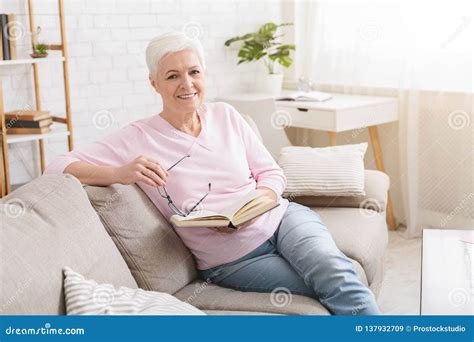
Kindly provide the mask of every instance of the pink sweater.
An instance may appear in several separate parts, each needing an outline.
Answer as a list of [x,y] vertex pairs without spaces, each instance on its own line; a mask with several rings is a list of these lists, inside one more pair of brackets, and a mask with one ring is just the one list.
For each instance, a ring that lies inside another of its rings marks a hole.
[[[136,121],[90,146],[64,154],[55,159],[46,169],[45,174],[61,174],[71,162],[82,161],[95,165],[122,166],[141,155],[156,161],[166,169],[186,155],[191,155],[169,171],[166,189],[176,206],[183,211],[192,207],[208,190],[208,182],[212,183],[211,193],[202,202],[202,208],[218,212],[258,186],[265,186],[275,191],[279,197],[280,206],[264,214],[252,221],[244,229],[231,233],[223,233],[207,228],[174,228],[184,243],[192,252],[196,260],[198,269],[202,270],[233,261],[247,254],[271,237],[277,228],[288,205],[288,201],[280,196],[285,188],[286,180],[282,171],[242,116],[231,106],[225,103],[207,103],[199,114],[202,122],[202,129],[197,139],[176,129],[159,115]],[[168,221],[173,214],[168,205],[168,201],[159,195],[157,188],[145,184],[137,183]]]

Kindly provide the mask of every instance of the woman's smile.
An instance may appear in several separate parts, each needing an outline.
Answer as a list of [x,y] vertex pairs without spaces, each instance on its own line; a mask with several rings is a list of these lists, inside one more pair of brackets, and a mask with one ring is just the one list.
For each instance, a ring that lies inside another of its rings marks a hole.
[[181,95],[177,95],[177,99],[178,98],[182,100],[185,100],[186,101],[194,99],[196,97],[198,93],[196,92],[192,92],[194,93],[189,93]]

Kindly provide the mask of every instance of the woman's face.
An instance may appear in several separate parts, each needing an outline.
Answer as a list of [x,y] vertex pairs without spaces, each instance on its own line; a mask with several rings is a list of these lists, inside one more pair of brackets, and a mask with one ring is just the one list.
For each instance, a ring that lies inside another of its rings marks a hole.
[[205,92],[205,82],[204,71],[198,57],[193,50],[187,49],[164,56],[159,62],[158,73],[154,79],[150,77],[151,84],[162,97],[164,108],[176,112],[191,112],[200,107],[204,100]]

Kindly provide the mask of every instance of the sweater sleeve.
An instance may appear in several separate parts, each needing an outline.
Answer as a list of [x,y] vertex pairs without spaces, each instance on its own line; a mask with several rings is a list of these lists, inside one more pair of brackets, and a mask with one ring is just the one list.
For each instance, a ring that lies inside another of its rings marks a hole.
[[137,157],[133,153],[132,144],[137,142],[138,128],[131,125],[129,125],[121,129],[102,139],[82,148],[73,150],[73,151],[59,155],[48,165],[44,172],[45,175],[62,174],[67,166],[74,162],[81,161],[98,166],[121,166]]
[[279,196],[281,196],[286,186],[286,178],[282,170],[275,161],[269,152],[260,140],[254,131],[238,111],[234,107],[227,105],[232,112],[233,119],[236,120],[239,132],[245,146],[247,162],[252,175],[257,183],[257,187],[264,186],[271,189]]

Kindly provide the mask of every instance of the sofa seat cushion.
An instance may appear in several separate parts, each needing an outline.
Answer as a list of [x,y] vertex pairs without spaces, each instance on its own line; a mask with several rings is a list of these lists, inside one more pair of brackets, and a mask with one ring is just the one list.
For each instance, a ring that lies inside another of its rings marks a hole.
[[185,286],[197,277],[193,257],[173,229],[152,202],[138,186],[134,185],[127,186],[116,184],[106,187],[86,186],[85,189],[92,205],[99,215],[104,226],[121,253],[141,289],[163,292],[172,294]]
[[[178,291],[174,296],[206,312],[210,311],[219,311],[256,312],[286,315],[329,315],[328,311],[318,300],[304,296],[283,293],[274,295],[270,293],[244,292],[231,289],[208,283],[201,280],[197,280]],[[353,260],[351,260],[362,282],[367,286],[367,280],[360,264]]]
[[0,287],[0,313],[20,315],[54,315],[65,314],[62,270],[64,266],[70,266],[87,277],[119,287],[137,288],[137,284],[116,247],[108,235],[91,205],[79,181],[70,175],[41,176],[16,190],[0,201],[1,222],[0,227],[0,271],[2,275]]
[[197,280],[174,294],[175,297],[196,307],[204,311],[212,310],[225,311],[243,311],[260,312],[289,315],[329,315],[329,312],[315,299],[299,295],[291,295],[287,305],[282,301],[277,305],[273,305],[272,293],[243,292],[207,283]]
[[340,250],[348,257],[357,261],[362,266],[368,281],[371,286],[376,274],[380,269],[388,242],[388,232],[384,214],[374,211],[365,209],[345,208],[311,208],[320,215],[323,222],[327,227]]

